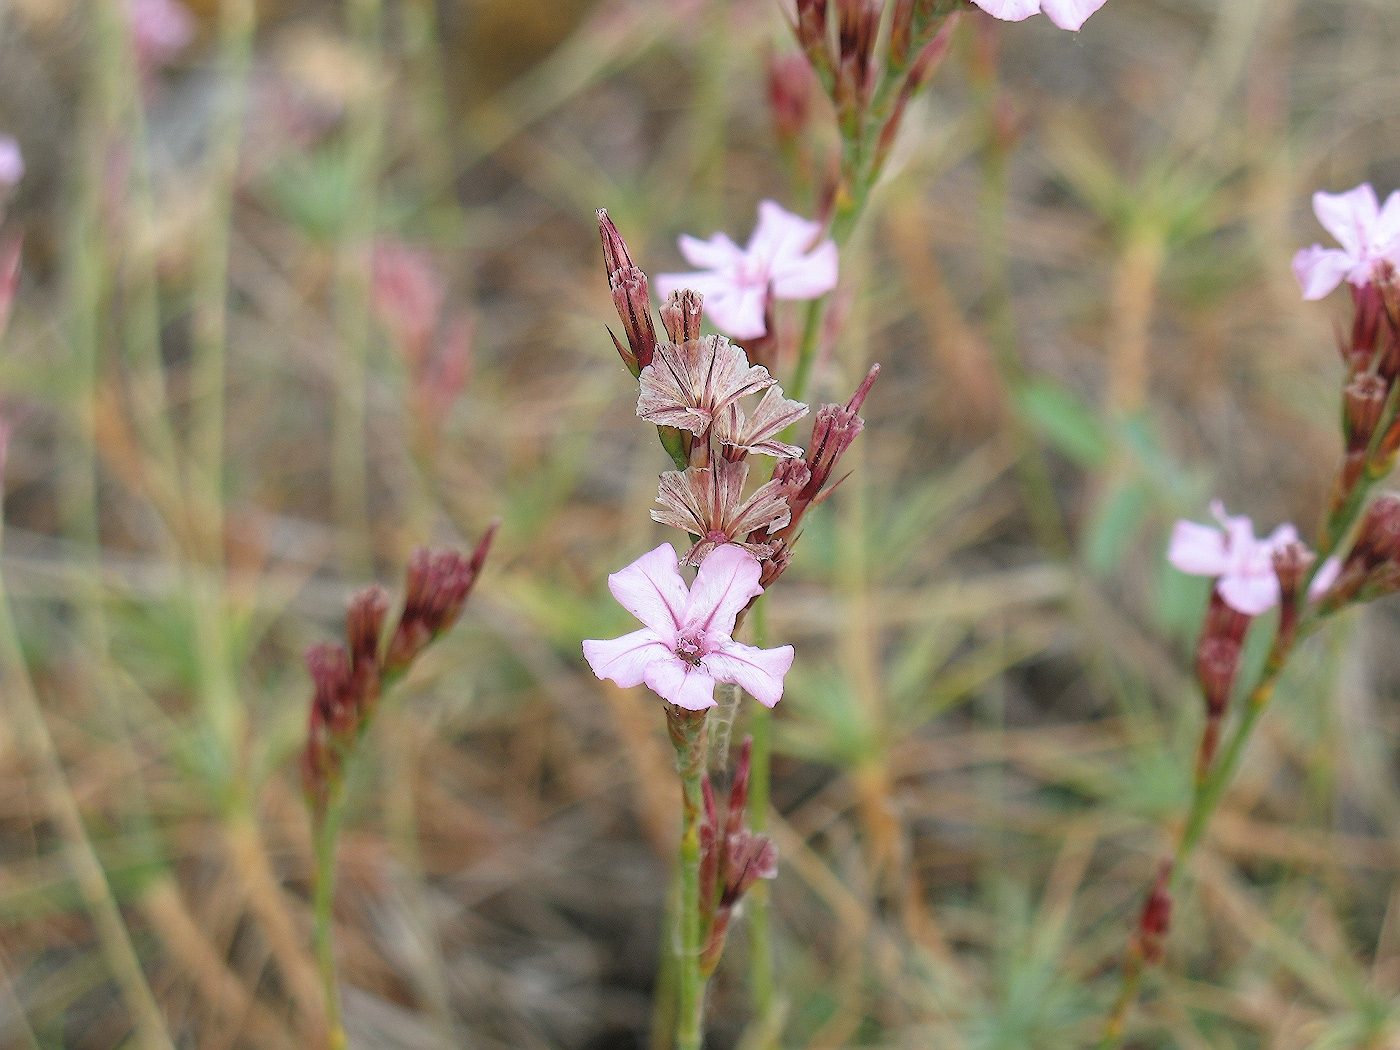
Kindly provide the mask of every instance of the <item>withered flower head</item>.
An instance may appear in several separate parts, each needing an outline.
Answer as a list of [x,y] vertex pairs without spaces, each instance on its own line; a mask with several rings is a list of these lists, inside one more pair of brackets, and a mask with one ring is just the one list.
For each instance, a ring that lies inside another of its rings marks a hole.
[[778,457],[800,457],[803,449],[776,440],[775,436],[807,414],[808,408],[805,404],[784,398],[781,388],[775,385],[767,389],[752,415],[746,415],[739,403],[730,404],[717,418],[714,425],[714,435],[727,449],[739,453],[758,453]]
[[641,389],[637,407],[639,417],[655,424],[676,427],[700,436],[709,429],[723,410],[741,398],[774,385],[775,381],[762,366],[750,366],[744,351],[721,336],[711,335],[679,344],[661,343],[657,345],[655,360],[640,373]]
[[680,288],[672,291],[660,311],[664,327],[673,342],[682,343],[700,338],[703,307],[703,295],[689,288]]
[[477,579],[498,525],[492,523],[469,559],[452,550],[431,551],[422,547],[413,553],[408,565],[404,609],[387,651],[384,666],[387,673],[402,672],[426,645],[456,622]]
[[599,209],[597,213],[609,285],[628,343],[625,349],[614,335],[614,342],[622,359],[635,376],[650,363],[657,342],[651,314],[648,279],[643,271],[634,265],[623,240],[604,209]]
[[774,531],[789,522],[789,509],[779,482],[768,481],[744,501],[742,491],[749,471],[746,462],[715,459],[709,466],[688,468],[685,472],[671,471],[662,474],[657,501],[664,509],[651,511],[652,519],[698,537],[698,542],[680,559],[686,565],[699,565],[713,549],[727,543],[736,543],[746,548],[761,561],[772,552],[767,543],[748,542],[747,537],[760,530]]

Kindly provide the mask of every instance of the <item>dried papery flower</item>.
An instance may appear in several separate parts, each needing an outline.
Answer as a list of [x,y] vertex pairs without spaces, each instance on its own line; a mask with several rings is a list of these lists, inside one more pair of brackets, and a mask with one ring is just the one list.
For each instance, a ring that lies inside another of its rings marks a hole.
[[1379,265],[1400,266],[1400,191],[1392,192],[1382,208],[1371,185],[1363,184],[1341,194],[1315,193],[1313,199],[1314,212],[1321,225],[1336,239],[1341,248],[1329,249],[1318,243],[1298,252],[1292,263],[1305,300],[1322,299],[1344,280],[1357,287],[1363,287],[1373,282]]
[[1079,30],[1087,19],[1103,5],[1106,0],[971,0],[990,15],[1003,20],[1014,21],[1023,20],[1043,11],[1055,25],[1062,29],[1073,31]]
[[775,381],[763,367],[750,365],[742,349],[733,345],[725,337],[712,335],[680,343],[657,343],[655,360],[641,371],[637,416],[658,425],[675,427],[699,435],[706,433],[723,410],[741,398],[774,385]]
[[774,386],[767,389],[751,415],[746,416],[740,404],[732,404],[718,416],[713,427],[713,435],[724,447],[726,458],[737,459],[748,454],[761,454],[779,457],[800,457],[804,450],[775,439],[777,435],[807,414],[808,408],[805,404],[784,398],[781,388]]
[[396,241],[385,241],[375,246],[372,263],[371,304],[380,322],[388,332],[410,371],[416,375],[420,373],[426,362],[430,345],[446,298],[446,289],[428,253]]
[[385,674],[401,673],[428,643],[455,623],[477,579],[498,525],[493,522],[468,560],[453,550],[433,551],[421,548],[413,553],[408,565],[404,608],[384,659]]
[[715,327],[737,339],[751,339],[765,334],[764,308],[769,289],[777,300],[808,300],[822,296],[836,286],[838,275],[838,253],[834,240],[821,240],[821,225],[804,219],[765,199],[758,207],[758,222],[745,248],[741,248],[722,232],[705,241],[683,234],[678,243],[682,254],[691,265],[701,268],[697,272],[658,274],[658,290],[664,295],[682,288],[692,289],[705,297],[705,309]]
[[618,602],[646,626],[618,639],[583,641],[584,654],[596,676],[627,688],[645,684],[671,705],[696,713],[717,705],[713,695],[716,681],[738,685],[765,706],[772,707],[782,698],[784,678],[795,655],[791,645],[766,650],[737,643],[731,638],[740,610],[761,593],[759,565],[751,553],[736,545],[720,546],[702,562],[693,585],[688,589],[679,574],[677,556],[670,544],[663,544],[609,578],[608,587]]
[[668,296],[660,311],[664,327],[673,342],[679,344],[700,338],[703,307],[703,296],[689,288],[673,290]]
[[628,342],[627,349],[613,336],[618,352],[634,376],[650,364],[656,343],[655,330],[652,319],[647,275],[634,264],[623,240],[604,209],[599,209],[597,214],[609,286]]
[[781,483],[770,481],[761,486],[746,500],[741,495],[749,470],[747,462],[718,458],[706,466],[688,468],[685,472],[671,471],[662,474],[657,501],[663,509],[651,511],[652,520],[683,530],[698,539],[681,560],[685,565],[700,565],[716,547],[732,543],[743,547],[760,561],[772,553],[767,543],[752,541],[754,535],[778,530],[789,521],[790,514]]
[[768,68],[767,93],[775,134],[781,144],[791,144],[800,138],[810,118],[813,92],[816,85],[812,69],[806,56],[798,54],[770,57]]

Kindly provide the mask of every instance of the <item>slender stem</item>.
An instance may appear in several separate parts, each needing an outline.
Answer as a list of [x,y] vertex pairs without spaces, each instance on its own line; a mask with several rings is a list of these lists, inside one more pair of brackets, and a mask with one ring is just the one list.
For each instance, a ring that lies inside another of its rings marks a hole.
[[701,763],[699,767],[684,768],[681,775],[683,796],[682,833],[679,851],[680,879],[680,906],[678,910],[678,936],[679,940],[677,1050],[700,1050],[703,1034],[704,983],[700,971],[701,938],[699,888],[700,849],[698,824],[701,805]]
[[[771,922],[770,885],[768,880],[760,878],[747,893],[747,908],[750,992],[755,1013],[766,1024],[774,1013],[776,1002]],[[771,711],[761,704],[752,704],[748,730],[752,741],[747,813],[751,830],[756,834],[766,833],[771,797]],[[752,609],[754,644],[762,648],[767,642],[766,603],[760,599]]]
[[335,865],[338,836],[343,821],[344,805],[343,789],[336,788],[315,830],[315,877],[313,907],[314,924],[313,933],[315,953],[324,991],[327,1017],[328,1043],[330,1050],[342,1050],[346,1045],[346,1036],[343,1025],[333,938],[333,904],[335,884]]

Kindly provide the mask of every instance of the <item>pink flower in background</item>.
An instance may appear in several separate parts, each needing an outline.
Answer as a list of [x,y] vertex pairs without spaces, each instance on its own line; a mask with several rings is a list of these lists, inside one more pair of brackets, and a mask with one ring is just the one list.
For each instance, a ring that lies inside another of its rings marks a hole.
[[1057,27],[1076,32],[1089,17],[1102,6],[1105,0],[973,0],[980,8],[997,18],[1010,21],[1020,21],[1043,11]]
[[765,335],[764,307],[769,288],[778,300],[812,300],[830,291],[838,281],[838,251],[830,238],[817,244],[822,225],[788,212],[773,201],[762,201],[758,208],[759,221],[746,247],[741,249],[724,233],[716,233],[707,242],[684,234],[679,239],[680,252],[691,265],[701,268],[698,272],[662,274],[655,278],[661,297],[687,287],[703,295],[705,312],[719,329],[738,340]]
[[697,711],[717,705],[713,695],[716,681],[736,684],[771,709],[783,695],[783,678],[793,662],[794,650],[790,645],[764,650],[731,640],[739,612],[764,589],[759,585],[760,569],[757,560],[743,548],[730,544],[715,549],[703,562],[689,591],[679,573],[677,555],[671,544],[663,544],[609,578],[609,591],[646,627],[616,639],[583,641],[584,654],[596,675],[628,688],[644,683],[657,694],[681,708]]
[[1320,600],[1328,592],[1339,577],[1343,566],[1342,561],[1338,556],[1334,555],[1325,560],[1316,573],[1308,589],[1308,599],[1314,601]]
[[1273,550],[1298,539],[1293,525],[1281,525],[1266,539],[1256,539],[1250,518],[1246,516],[1228,516],[1219,500],[1211,503],[1211,511],[1223,528],[1219,529],[1186,520],[1178,521],[1173,530],[1167,555],[1169,563],[1184,573],[1218,578],[1217,589],[1224,602],[1238,612],[1251,616],[1265,612],[1279,601],[1280,589],[1273,563]]
[[127,0],[127,16],[138,67],[143,77],[174,62],[193,39],[196,27],[194,17],[188,8],[177,0]]
[[413,368],[422,368],[446,299],[446,289],[428,252],[389,239],[375,246],[372,263],[371,303],[375,312]]
[[1355,287],[1365,287],[1371,283],[1379,266],[1387,263],[1400,267],[1400,191],[1392,192],[1382,207],[1371,184],[1363,184],[1343,194],[1314,193],[1313,208],[1318,221],[1342,246],[1331,250],[1318,243],[1299,251],[1293,261],[1293,268],[1306,300],[1325,298],[1344,278]]
[[22,152],[16,139],[9,135],[0,135],[0,188],[10,189],[17,185],[23,177],[25,168]]

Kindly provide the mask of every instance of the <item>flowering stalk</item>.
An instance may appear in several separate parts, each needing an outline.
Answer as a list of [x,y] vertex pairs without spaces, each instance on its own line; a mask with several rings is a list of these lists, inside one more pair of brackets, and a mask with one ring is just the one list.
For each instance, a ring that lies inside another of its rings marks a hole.
[[[668,294],[660,313],[668,340],[658,337],[650,315],[648,283],[604,211],[598,213],[609,285],[627,340],[613,338],[620,357],[638,380],[637,416],[654,424],[677,469],[662,474],[653,519],[687,533],[691,543],[682,555],[666,543],[609,578],[610,591],[645,627],[617,639],[584,641],[584,653],[595,673],[626,688],[644,683],[665,700],[681,776],[683,811],[676,924],[679,1046],[700,1045],[705,983],[720,961],[731,919],[742,897],[776,873],[776,852],[760,830],[767,801],[766,765],[759,772],[757,740],[743,746],[722,832],[705,772],[703,713],[715,705],[715,682],[735,683],[767,709],[778,703],[794,653],[790,645],[767,650],[735,642],[732,636],[760,595],[787,569],[804,512],[830,494],[839,458],[864,426],[858,412],[879,369],[872,370],[848,403],[823,406],[817,413],[808,450],[788,443],[787,434],[809,407],[786,397],[768,370],[723,336],[701,334],[702,296],[689,282],[713,292],[719,326],[763,337],[773,298],[817,297],[835,283],[835,247],[829,242],[811,247],[821,228],[765,201],[756,233],[743,250],[720,233],[706,242],[682,239],[686,257],[708,271],[657,277]],[[754,455],[775,458],[772,477],[748,491]],[[742,824],[753,771],[754,829]],[[678,575],[681,564],[699,569],[690,588]]]
[[[1315,554],[1298,540],[1291,526],[1283,526],[1265,541],[1255,540],[1249,518],[1228,518],[1218,504],[1214,509],[1224,533],[1189,522],[1177,523],[1168,557],[1178,569],[1216,579],[1197,654],[1197,671],[1207,708],[1191,803],[1173,854],[1165,863],[1143,913],[1156,908],[1155,944],[1165,936],[1172,901],[1187,864],[1230,784],[1253,733],[1296,646],[1340,609],[1400,590],[1400,494],[1384,494],[1371,501],[1372,491],[1394,464],[1390,434],[1400,448],[1400,412],[1396,392],[1400,361],[1400,193],[1392,194],[1382,209],[1368,184],[1342,195],[1315,194],[1313,210],[1343,248],[1314,247],[1298,252],[1293,265],[1306,300],[1322,298],[1346,278],[1356,312],[1350,339],[1339,348],[1347,370],[1342,399],[1343,456]],[[1221,723],[1239,665],[1239,649],[1250,619],[1278,605],[1278,623],[1265,664],[1246,692],[1243,710],[1222,748],[1217,748]],[[1143,952],[1138,939],[1130,944],[1120,971],[1120,985],[1098,1048],[1112,1050],[1120,1045],[1146,966],[1159,960],[1161,951]]]
[[333,941],[333,909],[336,847],[344,816],[346,769],[373,717],[382,694],[405,674],[418,654],[457,621],[478,577],[497,528],[493,523],[468,559],[452,551],[417,550],[409,561],[402,612],[386,644],[382,639],[391,601],[385,589],[374,585],[355,593],[348,602],[345,643],[320,643],[304,655],[314,690],[301,762],[304,789],[312,819],[313,847],[313,940],[326,1000],[330,1048],[341,1050],[347,1045],[341,1014]]

